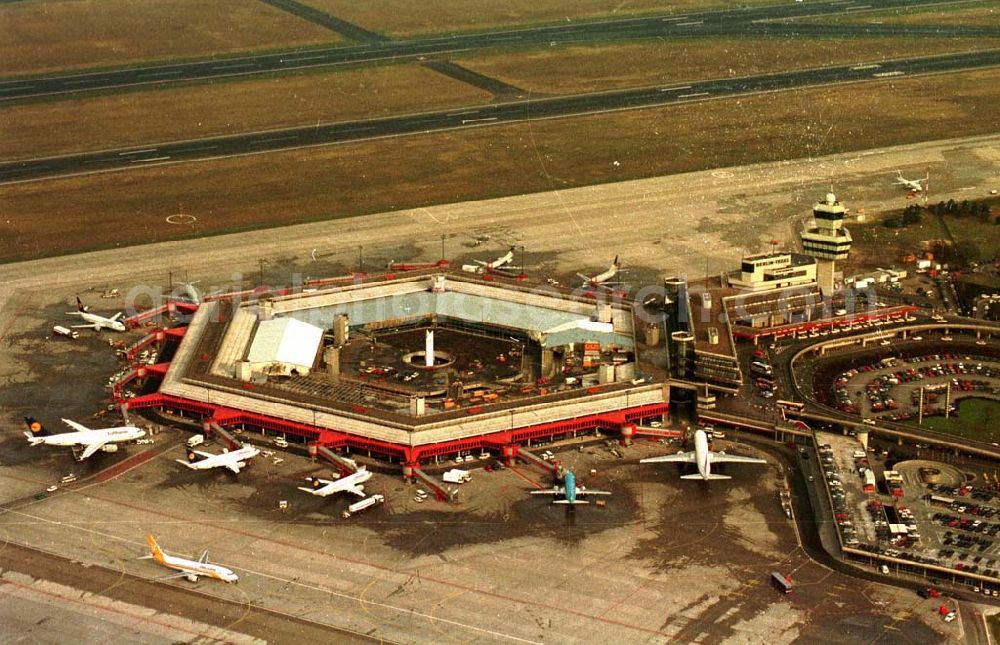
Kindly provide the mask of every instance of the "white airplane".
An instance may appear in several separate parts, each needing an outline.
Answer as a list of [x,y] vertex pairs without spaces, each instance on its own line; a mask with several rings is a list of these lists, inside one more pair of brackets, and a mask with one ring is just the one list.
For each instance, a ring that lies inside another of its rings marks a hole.
[[312,487],[298,487],[298,489],[321,497],[325,497],[340,492],[350,492],[360,497],[365,497],[364,488],[362,484],[370,479],[373,474],[364,466],[360,466],[357,471],[349,475],[333,480],[327,480],[315,477],[306,478],[310,483]]
[[194,470],[206,470],[218,467],[223,467],[230,470],[237,475],[241,469],[247,465],[247,460],[254,458],[260,453],[259,449],[249,444],[244,444],[241,448],[231,451],[227,451],[220,454],[213,454],[195,450],[191,447],[187,451],[187,461],[179,459],[174,460]]
[[202,302],[202,296],[194,286],[198,281],[187,283],[179,283],[178,287],[180,288],[180,294],[182,298],[194,304],[200,305]]
[[179,572],[159,579],[164,580],[176,578],[185,578],[192,582],[197,582],[198,577],[214,578],[228,583],[233,582],[238,582],[237,574],[225,567],[207,562],[208,550],[204,551],[198,561],[168,555],[163,552],[152,535],[147,535],[147,540],[150,550],[150,556],[142,556],[142,559],[153,559],[164,566]]
[[[145,435],[145,431],[132,425],[100,429],[90,429],[74,421],[63,418],[62,421],[77,431],[59,434],[49,434],[41,423],[32,417],[24,417],[29,430],[23,433],[31,446],[44,445],[71,447],[74,451],[74,455],[77,461],[83,461],[99,450],[107,452],[116,452],[118,448],[117,443],[134,441]],[[76,450],[83,447],[82,453],[77,456]]]
[[895,181],[895,185],[900,185],[913,192],[920,192],[926,190],[926,183],[929,178],[929,173],[924,177],[926,178],[912,180],[906,179],[902,176],[900,171],[897,171],[897,177]]
[[622,284],[619,282],[614,283],[608,282],[618,274],[621,268],[621,264],[619,260],[619,256],[616,256],[613,262],[607,270],[594,276],[589,276],[579,273],[577,275],[584,280],[584,286],[589,286],[593,287],[600,286],[609,286],[613,284]]
[[463,271],[482,274],[500,270],[515,270],[519,268],[510,265],[514,258],[515,247],[510,247],[507,253],[489,262],[485,262],[480,260],[473,260],[477,264],[471,265],[462,265]]
[[640,463],[663,463],[667,462],[696,463],[698,470],[697,474],[682,475],[680,479],[726,480],[732,477],[711,473],[711,464],[716,463],[755,463],[762,464],[767,462],[762,459],[728,455],[723,452],[713,452],[708,449],[708,443],[706,431],[698,429],[694,435],[695,452],[679,452],[673,455],[648,458],[640,460]]
[[78,310],[73,312],[67,312],[67,315],[76,315],[81,317],[88,324],[77,325],[73,325],[74,328],[91,328],[98,332],[104,328],[122,332],[126,331],[125,324],[120,319],[123,315],[122,311],[109,318],[88,312],[88,307],[86,307],[77,296]]
[[584,504],[588,504],[589,500],[583,500],[577,499],[578,496],[595,495],[612,495],[607,491],[590,490],[582,486],[576,487],[575,474],[571,471],[566,471],[563,486],[555,486],[550,489],[529,491],[533,495],[545,495],[562,496],[564,499],[554,499],[553,504],[566,504],[571,505]]

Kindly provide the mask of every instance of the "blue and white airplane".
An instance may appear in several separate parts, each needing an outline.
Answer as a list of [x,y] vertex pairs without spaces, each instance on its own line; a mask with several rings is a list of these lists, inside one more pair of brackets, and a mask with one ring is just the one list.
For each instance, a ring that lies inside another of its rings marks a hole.
[[611,492],[605,491],[590,490],[582,486],[577,487],[574,473],[571,471],[566,471],[563,486],[555,486],[550,489],[529,491],[534,495],[545,495],[562,496],[564,499],[554,499],[552,503],[573,505],[580,504],[587,504],[590,502],[586,500],[577,499],[578,496],[595,495],[611,495]]

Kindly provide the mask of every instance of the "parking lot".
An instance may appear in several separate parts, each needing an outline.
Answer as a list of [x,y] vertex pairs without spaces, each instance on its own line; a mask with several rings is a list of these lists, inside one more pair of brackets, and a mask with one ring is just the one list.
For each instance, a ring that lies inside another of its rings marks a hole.
[[923,397],[922,413],[924,417],[944,415],[946,404],[953,406],[959,398],[974,396],[992,398],[1000,398],[1000,365],[991,357],[968,354],[947,353],[918,356],[906,358],[890,357],[842,372],[834,382],[834,399],[839,410],[860,414],[865,419],[903,421],[917,418],[921,413],[921,397]]
[[[812,484],[829,490],[834,520],[844,546],[889,557],[880,568],[883,573],[908,573],[940,579],[953,578],[956,583],[967,585],[979,593],[1000,596],[1000,492],[967,485],[965,474],[956,467],[944,463],[916,459],[893,463],[885,451],[867,449],[854,437],[823,433],[818,440],[817,463],[807,469]],[[985,576],[987,580],[962,574]]]

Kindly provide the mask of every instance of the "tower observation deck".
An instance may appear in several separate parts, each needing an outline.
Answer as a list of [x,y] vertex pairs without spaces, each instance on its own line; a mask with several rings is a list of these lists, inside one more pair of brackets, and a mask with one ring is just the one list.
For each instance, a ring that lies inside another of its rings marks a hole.
[[825,296],[834,290],[834,279],[835,261],[847,259],[852,242],[851,233],[842,225],[847,209],[836,198],[833,193],[828,193],[824,200],[814,206],[813,213],[816,226],[800,232],[804,252],[817,259],[817,283]]

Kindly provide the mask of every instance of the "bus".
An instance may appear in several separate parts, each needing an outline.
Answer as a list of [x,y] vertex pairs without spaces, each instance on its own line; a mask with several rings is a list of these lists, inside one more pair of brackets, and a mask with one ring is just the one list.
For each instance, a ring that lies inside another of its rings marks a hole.
[[773,586],[786,595],[792,591],[792,584],[789,578],[778,572],[772,572],[771,579]]
[[774,403],[780,408],[789,411],[800,412],[805,408],[805,404],[801,402],[790,401],[784,400],[778,400]]

